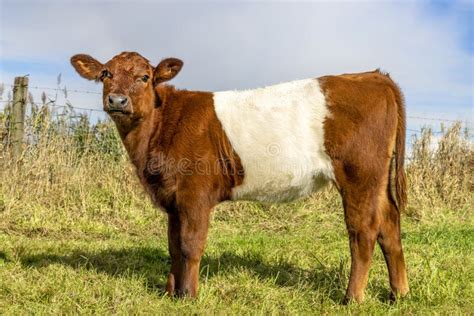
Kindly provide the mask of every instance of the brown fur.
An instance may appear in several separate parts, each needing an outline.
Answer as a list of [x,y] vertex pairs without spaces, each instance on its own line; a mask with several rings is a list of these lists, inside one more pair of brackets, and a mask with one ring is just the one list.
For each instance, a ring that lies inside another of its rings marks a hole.
[[[179,91],[170,86],[159,84],[173,78],[182,66],[182,62],[176,59],[165,59],[155,69],[139,54],[125,52],[115,57],[104,65],[99,66],[97,61],[89,56],[81,55],[74,56],[71,61],[78,72],[84,77],[91,80],[98,80],[101,72],[105,69],[109,71],[112,77],[104,79],[104,110],[108,112],[107,97],[110,93],[128,95],[131,99],[130,106],[125,109],[125,114],[109,113],[116,124],[124,145],[136,170],[142,184],[151,197],[155,205],[167,212],[169,220],[169,247],[172,264],[167,286],[167,291],[172,294],[195,296],[197,294],[199,266],[207,236],[209,216],[211,209],[218,203],[229,198],[232,187],[243,182],[243,171],[240,159],[231,146],[214,111],[212,93]],[[151,80],[145,83],[138,80],[145,74],[149,76]]]
[[[328,154],[332,159],[337,186],[342,196],[346,223],[349,234],[352,260],[350,281],[345,298],[362,301],[375,241],[378,240],[387,262],[392,290],[395,295],[404,295],[409,291],[400,237],[400,210],[406,202],[405,175],[403,169],[405,130],[405,121],[404,106],[399,89],[390,78],[377,70],[373,72],[322,77],[319,81],[326,97],[331,115],[325,122],[325,146]],[[390,171],[392,156],[395,154],[396,170],[395,178],[396,196],[391,195]]]
[[[157,67],[152,67],[146,59],[136,53],[124,52],[103,65],[88,55],[76,55],[70,60],[80,75],[90,80],[102,80],[104,84],[104,110],[108,112],[116,124],[124,145],[143,185],[156,205],[168,214],[168,234],[171,268],[167,284],[167,293],[193,296],[197,295],[199,267],[207,237],[210,210],[219,202],[229,199],[232,188],[242,183],[245,174],[239,157],[233,149],[215,113],[212,92],[180,91],[163,83],[173,78],[180,70],[183,64],[180,60],[173,58],[164,59]],[[327,99],[331,115],[325,122],[325,146],[333,164],[337,187],[342,195],[352,258],[351,274],[346,298],[362,301],[375,240],[381,245],[388,267],[393,294],[405,294],[408,290],[405,267],[400,239],[400,211],[406,203],[405,181],[403,167],[405,128],[405,118],[403,100],[399,89],[387,75],[376,72],[323,77],[318,79]],[[127,96],[130,100],[122,113],[110,112],[107,103],[109,93]],[[395,172],[392,180],[389,173],[392,167]]]

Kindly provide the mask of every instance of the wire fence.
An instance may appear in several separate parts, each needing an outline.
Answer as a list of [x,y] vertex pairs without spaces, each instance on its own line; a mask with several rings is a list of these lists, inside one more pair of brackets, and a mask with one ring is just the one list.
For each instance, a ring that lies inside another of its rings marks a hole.
[[[57,94],[54,99],[43,97],[42,102],[34,102],[31,96],[25,102],[29,107],[29,116],[43,109],[49,109],[49,114],[52,119],[58,119],[73,122],[68,125],[65,130],[72,132],[76,129],[87,129],[94,130],[94,125],[107,119],[105,113],[102,109],[102,104],[95,107],[90,107],[74,106],[67,97],[69,92],[83,94],[102,95],[101,92],[77,89],[72,89],[59,85],[60,78],[58,78],[58,87],[28,86],[28,89],[40,90],[45,91],[53,91],[57,93],[63,93],[66,100],[62,103],[57,103]],[[446,133],[446,128],[443,124],[449,125],[461,122],[468,139],[472,139],[473,122],[469,120],[457,120],[438,117],[428,117],[416,115],[408,115],[407,117],[409,126],[413,125],[412,121],[435,122],[440,123],[440,130],[435,130],[429,127],[429,132],[435,136]],[[17,86],[13,84],[2,84],[0,87],[0,115],[7,116],[7,110],[13,102],[10,95],[6,101],[1,99],[6,86],[12,89]],[[407,138],[416,137],[427,131],[423,126],[418,129],[407,128]],[[34,128],[28,126],[25,131],[26,139],[26,143],[30,142],[34,137]],[[83,120],[87,120],[89,126],[85,128]],[[90,120],[95,112],[95,123]],[[8,132],[8,128],[4,127],[3,135]],[[410,144],[410,139],[407,139],[407,143]],[[0,126],[0,138],[2,132]],[[76,123],[82,120],[81,124]],[[412,159],[407,156],[407,160]],[[8,122],[9,125],[14,122]],[[81,145],[87,145],[86,143]]]
[[[29,84],[28,89],[40,90],[49,91],[55,91],[60,92],[65,90],[68,92],[80,93],[87,94],[93,94],[102,95],[102,92],[84,90],[78,89],[70,89],[65,86],[63,87],[48,87],[34,86],[30,86]],[[20,85],[10,84],[2,84],[5,86],[13,88],[18,86]]]
[[[90,113],[87,115],[91,116],[91,113],[94,112],[100,113],[105,115],[106,114],[102,109],[74,106],[70,104],[60,104],[49,102],[51,103],[43,103],[35,102],[30,104],[38,107],[45,106],[51,107],[57,109],[68,109],[74,111],[84,111]],[[412,119],[428,121],[434,121],[444,123],[453,123],[460,122],[465,125],[464,129],[470,132],[474,129],[468,126],[474,125],[471,121],[465,120],[457,120],[438,118],[426,117],[416,116],[412,116],[408,115],[407,118]],[[406,128],[407,132],[418,134],[424,131],[421,129]],[[436,134],[442,134],[446,131],[440,130],[431,130],[431,133]],[[56,113],[55,116],[63,116],[70,115],[69,113]],[[0,100],[0,103],[9,103],[12,101],[4,101]],[[0,113],[5,112],[5,108],[1,108]],[[72,118],[79,117],[77,116],[72,116]],[[410,121],[407,122],[410,123]]]

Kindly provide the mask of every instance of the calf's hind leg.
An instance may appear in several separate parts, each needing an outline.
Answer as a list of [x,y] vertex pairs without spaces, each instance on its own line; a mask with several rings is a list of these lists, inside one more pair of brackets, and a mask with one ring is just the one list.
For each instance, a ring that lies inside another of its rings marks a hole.
[[390,284],[394,298],[398,296],[403,296],[408,293],[409,289],[405,264],[401,241],[400,230],[400,214],[396,207],[391,200],[387,198],[383,210],[381,218],[380,229],[378,237],[378,241],[384,255],[389,274]]
[[[353,300],[359,302],[363,300],[375,242],[377,240],[382,250],[388,268],[391,288],[394,296],[404,296],[409,291],[405,264],[400,235],[400,213],[388,195],[387,184],[387,178],[370,176],[371,172],[363,172],[363,168],[352,168],[336,169],[336,173],[339,177],[339,187],[343,200],[345,219],[350,241],[351,261],[350,279],[346,293],[346,301]],[[361,179],[371,179],[365,185]]]
[[355,300],[360,303],[364,298],[364,293],[368,279],[368,275],[373,253],[375,242],[377,238],[379,223],[379,219],[375,203],[375,199],[372,191],[358,192],[348,189],[342,191],[346,225],[349,235],[351,258],[351,265],[350,276],[345,301]]

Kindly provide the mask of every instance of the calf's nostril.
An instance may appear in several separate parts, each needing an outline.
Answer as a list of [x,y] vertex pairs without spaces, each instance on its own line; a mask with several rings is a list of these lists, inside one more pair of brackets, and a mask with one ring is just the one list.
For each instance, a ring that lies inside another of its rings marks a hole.
[[121,103],[120,101],[121,105],[126,105],[128,101],[128,99],[126,98],[122,98]]
[[112,104],[113,106],[113,99],[110,95],[108,98],[108,101],[111,106]]

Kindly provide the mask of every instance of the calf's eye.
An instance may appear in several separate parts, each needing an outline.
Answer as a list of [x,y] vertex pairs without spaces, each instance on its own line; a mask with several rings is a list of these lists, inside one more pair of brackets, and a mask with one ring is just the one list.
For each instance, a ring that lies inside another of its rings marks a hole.
[[99,78],[100,81],[102,81],[106,78],[111,78],[112,76],[112,74],[107,70],[103,70],[100,75]]
[[145,76],[142,76],[141,80],[144,82],[147,82],[149,80],[149,76],[147,75],[143,75]]

